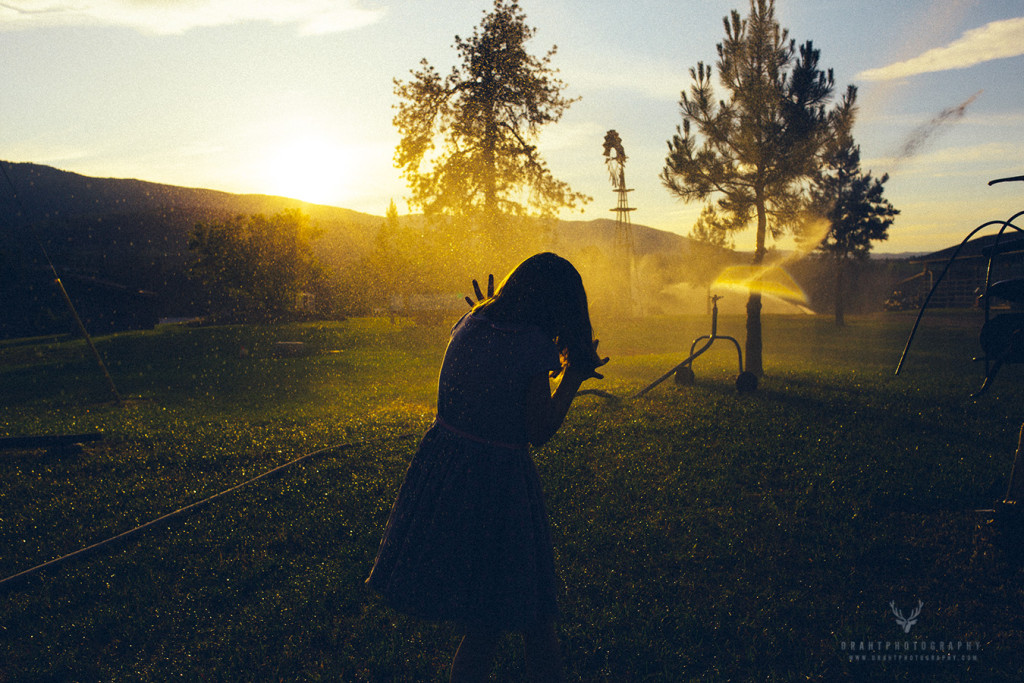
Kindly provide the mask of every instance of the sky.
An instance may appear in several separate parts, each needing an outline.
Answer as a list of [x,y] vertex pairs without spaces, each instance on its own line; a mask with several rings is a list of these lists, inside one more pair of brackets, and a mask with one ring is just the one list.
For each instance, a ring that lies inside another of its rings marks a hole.
[[[493,4],[490,0],[0,0],[0,160],[46,164],[90,176],[128,178],[233,192],[276,194],[383,215],[392,199],[405,214],[407,189],[392,161],[398,137],[392,125],[395,78],[405,80],[424,58],[444,73],[455,65],[454,36],[469,36]],[[799,44],[811,40],[821,52],[821,65],[834,70],[837,96],[851,83],[860,90],[854,136],[861,149],[862,168],[876,176],[889,173],[885,195],[901,213],[875,252],[930,252],[959,242],[974,226],[1024,210],[1024,182],[987,185],[990,179],[1024,174],[1024,0],[776,0],[776,19]],[[749,0],[520,0],[520,5],[537,34],[528,47],[538,56],[557,46],[553,61],[570,97],[579,98],[558,122],[546,128],[537,144],[555,176],[594,199],[580,210],[560,214],[563,219],[613,218],[616,201],[603,161],[602,144],[606,130],[618,130],[628,157],[626,172],[634,223],[687,235],[701,208],[675,199],[659,182],[669,141],[679,123],[678,95],[692,83],[688,71],[699,62],[714,63],[725,16],[735,9],[746,15]],[[741,232],[736,247],[751,248],[753,229]]]

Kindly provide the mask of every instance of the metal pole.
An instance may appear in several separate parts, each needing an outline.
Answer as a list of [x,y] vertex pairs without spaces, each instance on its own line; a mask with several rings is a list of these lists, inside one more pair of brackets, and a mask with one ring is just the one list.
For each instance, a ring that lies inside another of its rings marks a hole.
[[104,363],[89,334],[79,316],[70,298],[59,277],[54,273],[55,277],[54,281],[61,293],[71,313],[80,332],[85,339],[106,380],[109,389],[114,396],[116,403],[120,405],[122,400],[110,375]]
[[697,357],[709,349],[715,338],[709,338],[707,343],[703,347],[697,351],[692,353],[687,359],[675,366],[662,376],[632,396],[633,400],[642,396],[669,378],[680,369],[689,364]]
[[[33,230],[33,236],[37,245],[42,253],[54,277],[55,282],[68,308],[71,313],[80,332],[85,339],[107,382],[108,387],[114,396],[117,404],[121,404],[122,400],[102,359],[91,339],[56,271],[55,267],[37,234]],[[4,164],[0,162],[0,169],[12,191],[15,202],[21,207],[21,198]]]

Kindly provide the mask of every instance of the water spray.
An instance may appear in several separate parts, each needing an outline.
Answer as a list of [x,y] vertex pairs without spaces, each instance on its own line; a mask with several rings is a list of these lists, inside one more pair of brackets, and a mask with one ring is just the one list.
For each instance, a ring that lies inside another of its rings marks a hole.
[[725,288],[747,293],[754,292],[769,296],[795,306],[805,313],[812,313],[807,307],[808,299],[802,288],[782,266],[782,262],[765,265],[736,265],[725,268],[712,283],[712,288]]

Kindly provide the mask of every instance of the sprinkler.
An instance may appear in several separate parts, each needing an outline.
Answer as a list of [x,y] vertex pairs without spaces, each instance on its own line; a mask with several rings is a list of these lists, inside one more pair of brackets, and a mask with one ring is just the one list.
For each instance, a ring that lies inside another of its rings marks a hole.
[[[723,339],[732,342],[736,349],[738,355],[739,373],[736,379],[736,387],[739,392],[746,393],[756,390],[758,382],[757,376],[743,369],[742,351],[737,340],[733,336],[717,335],[717,320],[718,314],[717,301],[724,297],[717,295],[710,296],[712,304],[712,319],[711,334],[702,336],[694,340],[691,346],[689,357],[633,396],[633,398],[638,398],[674,375],[676,385],[689,385],[693,384],[695,376],[691,366],[695,359],[709,349],[716,340]],[[705,342],[698,350],[697,347],[701,342]]]

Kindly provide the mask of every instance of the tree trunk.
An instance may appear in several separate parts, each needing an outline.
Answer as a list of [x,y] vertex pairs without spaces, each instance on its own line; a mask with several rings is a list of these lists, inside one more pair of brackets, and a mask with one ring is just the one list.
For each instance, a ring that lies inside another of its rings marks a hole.
[[841,258],[837,258],[835,264],[835,272],[834,315],[836,328],[845,326],[844,312],[845,308],[845,260]]
[[492,132],[492,126],[488,123],[488,131],[485,138],[483,154],[483,162],[485,175],[483,185],[485,217],[489,220],[493,219],[497,213],[497,180],[495,143],[495,136]]
[[486,235],[493,239],[497,238],[499,233],[496,225],[498,212],[497,207],[498,202],[497,191],[497,168],[498,118],[494,101],[495,81],[493,73],[487,75],[481,88],[491,96],[485,115],[482,149],[483,166],[484,222],[483,230]]
[[762,343],[762,331],[760,314],[762,306],[761,293],[751,290],[746,307],[747,314],[746,325],[746,361],[744,369],[759,377],[763,376]]
[[[746,334],[745,344],[746,352],[745,370],[750,372],[759,377],[763,376],[761,312],[762,306],[760,291],[751,290],[747,303]],[[767,216],[764,200],[759,197],[757,203],[757,224],[756,243],[753,259],[753,265],[758,266],[763,262],[765,254],[765,242],[767,223]]]

